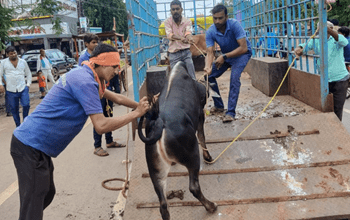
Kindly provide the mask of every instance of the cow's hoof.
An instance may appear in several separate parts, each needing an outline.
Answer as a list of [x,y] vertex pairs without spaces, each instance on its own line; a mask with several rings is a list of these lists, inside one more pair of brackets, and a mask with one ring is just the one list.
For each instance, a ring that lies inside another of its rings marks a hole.
[[214,213],[217,209],[217,204],[212,202],[210,202],[209,208],[206,210],[210,213]]
[[210,163],[214,160],[213,159],[210,155],[206,157],[204,157],[204,162],[207,164],[212,164]]

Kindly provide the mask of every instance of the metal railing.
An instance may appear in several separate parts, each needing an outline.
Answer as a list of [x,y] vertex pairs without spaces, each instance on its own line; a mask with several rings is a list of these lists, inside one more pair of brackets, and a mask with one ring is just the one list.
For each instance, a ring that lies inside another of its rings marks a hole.
[[128,13],[128,18],[129,36],[131,56],[133,79],[134,97],[135,101],[139,101],[139,90],[141,86],[145,81],[146,73],[148,67],[153,65],[157,65],[160,58],[160,43],[158,33],[158,21],[157,14],[156,5],[155,1],[151,0],[127,0],[126,5]]

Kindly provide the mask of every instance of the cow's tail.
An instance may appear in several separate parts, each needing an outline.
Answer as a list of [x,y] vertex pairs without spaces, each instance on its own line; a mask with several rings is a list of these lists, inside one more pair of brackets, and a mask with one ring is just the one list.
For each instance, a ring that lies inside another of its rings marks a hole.
[[[144,143],[149,144],[153,144],[157,142],[161,137],[162,135],[163,125],[163,121],[159,116],[159,102],[158,100],[159,94],[155,96],[158,96],[156,100],[153,95],[149,93],[148,98],[150,104],[151,102],[151,108],[145,115],[141,117],[138,126],[138,133],[140,138]],[[146,135],[147,137],[144,136],[142,130],[143,123],[145,116],[146,118]]]
[[148,145],[154,144],[161,138],[163,129],[163,120],[159,117],[155,120],[151,120],[147,123],[149,123],[147,126],[148,133],[147,136],[149,137],[145,137],[142,131],[142,127],[144,118],[146,116],[142,116],[140,119],[138,126],[138,133],[141,140],[142,141],[146,144],[150,144]]

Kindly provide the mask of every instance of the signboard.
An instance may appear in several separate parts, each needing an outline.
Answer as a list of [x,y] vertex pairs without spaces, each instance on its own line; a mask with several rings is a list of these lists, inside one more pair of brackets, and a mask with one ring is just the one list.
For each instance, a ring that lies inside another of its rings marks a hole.
[[[52,34],[56,34],[55,33],[52,29],[53,25],[51,24],[42,24],[39,26],[37,26],[33,28],[29,28],[26,26],[17,27],[11,28],[8,32],[9,36],[15,36],[23,38],[28,39],[34,38],[38,36],[43,36]],[[67,22],[61,22],[61,24],[60,24],[62,28],[63,29],[62,34],[71,34],[69,29],[68,26]]]
[[102,33],[102,27],[89,27],[90,33],[96,33],[94,34],[98,33]]
[[87,21],[86,17],[80,17],[79,20],[80,24],[80,28],[82,28],[87,29]]

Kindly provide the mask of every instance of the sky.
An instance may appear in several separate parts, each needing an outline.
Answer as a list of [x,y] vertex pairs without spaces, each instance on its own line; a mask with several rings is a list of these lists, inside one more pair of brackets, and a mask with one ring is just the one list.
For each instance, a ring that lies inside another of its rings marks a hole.
[[[196,9],[196,13],[197,15],[201,15],[210,16],[210,11],[216,4],[221,3],[222,3],[222,0],[195,0]],[[170,4],[171,0],[156,0],[154,1],[157,3],[158,19],[163,20],[170,16]],[[179,0],[182,2],[182,6],[184,10],[182,14],[186,17],[194,17],[194,5],[192,0]],[[204,11],[204,4],[206,9]],[[165,5],[162,3],[166,3]]]

